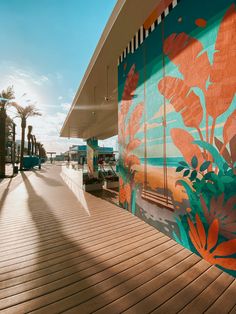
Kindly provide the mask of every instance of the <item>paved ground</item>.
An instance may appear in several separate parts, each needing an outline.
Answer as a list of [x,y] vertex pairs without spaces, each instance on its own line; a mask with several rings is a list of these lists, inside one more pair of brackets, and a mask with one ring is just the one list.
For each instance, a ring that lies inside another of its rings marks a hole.
[[236,313],[236,280],[214,267],[180,246],[170,239],[122,209],[95,196],[85,193],[80,195],[87,204],[88,210],[84,210],[76,197],[64,183],[60,175],[61,167],[54,165],[46,165],[41,171],[25,172],[12,179],[3,180],[0,185],[0,313],[7,313],[92,313],[173,313]]

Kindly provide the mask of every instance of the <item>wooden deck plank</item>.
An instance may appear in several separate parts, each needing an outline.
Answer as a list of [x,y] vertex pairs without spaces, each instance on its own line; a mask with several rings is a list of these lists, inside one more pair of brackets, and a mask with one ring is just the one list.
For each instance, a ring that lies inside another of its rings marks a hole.
[[[43,278],[44,284],[46,284],[55,281],[59,279],[64,278],[72,274],[77,274],[78,272],[77,264],[76,264],[66,268],[61,268],[57,271],[53,273],[49,272],[49,273],[36,279],[19,284],[13,286],[14,291],[10,291],[13,289],[4,289],[1,293],[1,297],[5,297],[35,288],[40,287]],[[146,258],[142,257],[143,259],[140,260],[140,256],[134,257],[124,262],[119,263],[119,264],[111,267],[118,269],[119,266],[119,271],[125,271],[125,270],[140,264],[144,261],[149,262],[149,259],[152,258],[163,249],[172,251],[174,247],[168,247],[171,245],[167,242],[164,242],[164,238],[160,238],[156,246],[153,248],[145,252]],[[90,277],[90,282],[93,281],[93,285],[101,281],[96,281],[97,276],[96,275]],[[107,270],[103,270],[104,274],[103,275],[105,279]],[[112,268],[108,268],[109,271]],[[81,286],[81,280],[80,282],[80,288]],[[100,280],[100,275],[98,279]]]
[[[44,252],[53,248],[59,247],[62,245],[68,244],[68,239],[63,239],[59,236],[55,237],[57,238],[52,238],[53,241],[39,241],[35,243],[29,249],[29,246],[23,246],[17,250],[14,254],[14,250],[9,252],[7,251],[0,251],[4,254],[0,262],[0,267],[4,267],[4,262],[9,266],[11,265],[11,261],[15,261],[20,260],[21,257],[28,256],[35,253],[35,249],[37,248],[37,253]],[[93,233],[94,232],[89,233],[89,230],[81,236],[81,234],[74,234],[70,237],[70,241],[80,241],[81,244],[86,243],[89,247],[91,242],[93,246],[97,244],[93,242],[106,238],[105,239],[111,238],[114,239],[114,237],[124,233],[135,231],[143,230],[144,233],[146,229],[147,230],[151,231],[141,224],[136,223],[126,224],[124,221],[124,225],[118,227],[114,226],[110,229],[102,230],[105,232]]]
[[[58,280],[59,276],[58,272],[61,271],[61,276],[64,277],[71,273],[75,273],[83,269],[83,264],[85,264],[87,268],[91,266],[92,262],[94,263],[94,259],[95,253],[97,259],[101,257],[105,260],[110,256],[114,257],[120,253],[124,253],[123,249],[126,245],[124,243],[120,244],[120,242],[118,246],[103,248],[98,251],[94,252],[87,252],[81,256],[73,260],[73,265],[71,258],[69,266],[67,261],[58,265],[60,268],[53,269],[51,266],[48,272],[49,272],[49,277],[48,275],[49,282],[54,280]],[[4,292],[0,291],[0,297],[8,292],[9,295],[14,294],[12,290],[20,290],[22,292],[26,286],[26,282],[23,281],[24,284],[23,287],[18,287],[21,282],[16,286],[13,280],[13,288],[7,290],[6,287],[7,282],[5,283],[5,287]],[[163,237],[159,237],[157,243],[167,242],[165,238],[164,240]],[[30,282],[30,286],[32,289],[34,288],[33,279],[31,278]],[[137,242],[142,237],[134,237],[133,242]],[[44,284],[48,283],[44,276]],[[42,273],[39,273],[40,277],[38,277],[42,279]],[[44,268],[43,270],[44,274],[47,268]],[[35,273],[34,274],[35,277]]]
[[[144,259],[143,254],[134,258],[135,259],[130,259],[129,263],[121,264],[116,268],[116,272],[111,276],[106,279],[106,275],[101,278],[101,274],[98,274],[93,277],[92,285],[88,285],[85,281],[81,281],[79,286],[72,290],[68,296],[64,298],[45,307],[45,311],[49,311],[51,313],[56,313],[59,306],[63,311],[64,311],[73,306],[74,307],[79,304],[83,303],[91,299],[92,299],[94,303],[94,297],[102,298],[102,299],[106,296],[104,293],[115,287],[118,289],[120,284],[125,283],[128,279],[137,278],[136,276],[140,275],[149,267],[154,267],[158,261],[163,259],[163,257],[172,256],[176,254],[179,249],[175,243],[172,247],[169,247],[170,243],[166,242],[160,246],[146,252],[147,259]],[[158,259],[156,255],[156,254],[158,254]]]
[[[159,314],[164,313],[174,314],[181,310],[196,297],[212,282],[222,273],[219,269],[215,269],[215,267],[210,267],[210,264],[208,269],[207,267],[206,270],[202,273],[200,275],[198,274],[197,278],[190,282],[187,286],[183,288],[172,297],[171,297],[165,301],[165,298],[160,301],[164,301],[164,304],[159,306],[151,313]],[[158,298],[161,299],[161,298],[158,294]]]
[[[144,244],[147,249],[152,247],[155,245],[155,241],[152,241],[156,238],[156,234],[148,237],[148,239],[139,240],[134,244],[128,245],[115,253],[111,253],[110,255],[106,254],[97,257],[96,255],[88,260],[80,263],[76,265],[77,274],[73,274],[55,282],[45,285],[43,281],[43,286],[35,289],[30,290],[30,298],[34,297],[38,297],[43,294],[47,294],[48,301],[51,301],[51,295],[49,295],[49,292],[54,291],[58,291],[65,286],[69,286],[73,287],[72,285],[82,279],[88,277],[123,261],[136,255],[140,249],[141,253],[142,252]],[[0,301],[0,309],[12,306],[17,303],[21,300],[26,301],[29,297],[28,291],[26,294],[22,293],[22,294],[15,295],[4,299],[4,303]],[[32,302],[28,303],[26,308],[31,309]],[[60,298],[64,295],[65,291],[61,291]],[[68,260],[67,264],[71,263]]]
[[[174,279],[186,271],[194,265],[200,263],[199,259],[195,255],[191,255],[185,259],[178,263],[174,265],[169,269],[164,268],[164,272],[156,276],[141,286],[134,290],[130,293],[126,294],[124,297],[117,300],[105,308],[103,308],[97,313],[109,313],[113,309],[114,311],[117,307],[121,312],[135,313],[137,310],[141,312],[150,312],[156,306],[156,302],[161,302],[162,298],[155,300],[156,296],[152,298],[153,293],[158,290],[162,291],[167,285],[168,287],[167,291],[171,292],[168,284],[171,284]],[[149,299],[156,301],[150,304]],[[163,293],[162,295],[165,297],[165,293]]]
[[[235,312],[235,279],[210,265],[175,242],[142,221],[116,206],[87,193],[83,196],[88,207],[86,211],[60,178],[60,167],[46,166],[45,171],[22,174],[13,185],[9,185],[8,193],[0,211],[0,287],[0,311],[4,313],[23,313],[31,311],[38,314],[66,312],[71,313],[119,313],[125,311],[129,313],[176,313],[176,311],[190,311],[196,309],[214,314],[226,304],[224,310]],[[18,200],[17,209],[14,203]],[[0,197],[2,192],[0,183]],[[199,306],[203,301],[204,305]]]
[[[198,313],[202,313],[206,311],[220,296],[230,285],[234,280],[234,278],[230,276],[225,273],[221,273],[219,277],[214,281],[200,294],[181,311],[180,312],[181,314],[194,313],[192,314]],[[235,301],[236,303],[236,298]]]
[[[48,267],[52,267],[53,265],[57,264],[71,260],[71,258],[76,257],[80,257],[86,255],[83,253],[92,254],[94,253],[91,251],[87,253],[87,247],[80,245],[80,247],[77,247],[77,251],[72,255],[64,254],[56,258],[48,259],[40,261],[40,259],[33,264],[27,264],[27,262],[18,263],[15,267],[15,271],[12,270],[12,268],[8,269],[7,267],[4,268],[5,272],[1,277],[1,280],[3,277],[6,281],[9,271],[15,277],[21,276],[25,274],[29,275],[31,272],[35,272],[35,267],[37,267],[37,270],[43,269]],[[146,244],[146,242],[151,242],[161,236],[152,233],[152,231],[148,231],[150,232],[146,232],[145,236],[142,234],[138,236],[137,241],[135,243],[129,242],[129,245],[127,245],[118,250],[117,250],[110,254],[113,257],[119,256],[119,254],[124,254],[130,250],[137,248],[143,244]],[[106,256],[103,254],[104,261]],[[94,257],[96,253],[92,256]],[[107,257],[108,255],[110,253],[107,253]],[[95,256],[98,257],[100,256]]]
[[[126,308],[132,304],[137,302],[137,295],[139,300],[143,297],[146,297],[154,287],[152,283],[153,279],[158,285],[162,282],[163,277],[163,273],[167,268],[169,274],[173,268],[172,276],[174,276],[180,272],[181,272],[184,267],[187,267],[193,263],[196,263],[197,259],[189,252],[184,250],[177,253],[169,258],[165,259],[161,262],[153,267],[148,269],[144,272],[116,287],[115,287],[102,295],[92,299],[82,304],[71,309],[68,313],[74,313],[78,312],[83,313],[91,313],[101,309],[101,312],[108,313],[112,313],[115,309],[120,313]],[[108,310],[109,311],[103,312],[106,310],[103,307],[112,302],[116,302],[112,306],[112,311]],[[165,275],[165,283],[170,279]]]
[[227,313],[229,313],[235,305],[236,303],[236,280],[234,280],[224,292],[219,297],[211,306],[205,313],[208,314],[215,314],[220,308],[222,314]]

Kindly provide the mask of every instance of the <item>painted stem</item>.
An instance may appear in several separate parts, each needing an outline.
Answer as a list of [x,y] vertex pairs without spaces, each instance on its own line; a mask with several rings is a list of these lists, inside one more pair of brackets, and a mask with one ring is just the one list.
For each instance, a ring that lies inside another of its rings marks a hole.
[[209,142],[209,116],[207,112],[206,115],[206,142]]
[[226,147],[226,143],[224,143],[222,147],[223,148],[221,148],[219,153],[222,155]]
[[[225,142],[219,152],[220,154],[221,155],[222,155],[226,147],[226,143]],[[217,175],[218,171],[218,167],[215,168],[215,172]]]
[[215,129],[216,122],[216,118],[213,119],[212,127],[211,131],[210,144],[213,144],[214,133]]
[[200,137],[201,141],[204,141],[204,139],[201,131],[199,127],[196,127],[197,130]]
[[[197,129],[199,136],[202,142],[203,140],[204,142],[204,139],[201,131],[199,127],[195,128]],[[206,150],[204,149],[203,148],[204,155],[206,160],[208,160],[208,155]]]

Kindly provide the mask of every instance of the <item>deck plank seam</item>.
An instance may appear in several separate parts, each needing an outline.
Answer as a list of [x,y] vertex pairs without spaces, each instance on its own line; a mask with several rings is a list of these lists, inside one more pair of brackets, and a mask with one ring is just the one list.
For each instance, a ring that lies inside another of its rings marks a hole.
[[[131,267],[127,267],[129,268],[125,269],[118,273],[116,273],[107,278],[96,283],[96,284],[100,283],[104,281],[120,274],[128,269],[130,270],[132,268],[137,266],[138,264],[143,263],[147,261],[155,256],[155,252],[151,257],[146,257],[148,258],[144,259],[136,264],[135,264]],[[60,278],[49,282],[44,284],[45,285],[49,284],[47,283],[52,283],[62,279],[70,276],[76,273],[80,273],[78,272],[72,272],[70,275],[63,277]],[[161,253],[162,253],[176,246],[177,246],[177,244],[173,244],[172,246],[167,248],[160,252]],[[153,248],[149,249],[148,251],[150,251],[164,244],[165,243],[161,243],[159,244]],[[80,292],[94,286],[94,284],[92,284],[92,285],[85,288],[81,290],[80,291]],[[38,287],[35,287],[32,289],[33,288],[23,291],[25,292],[33,290],[34,289]],[[12,294],[11,296],[16,295],[18,295],[18,293],[14,293],[16,294]],[[56,272],[55,273],[63,271],[64,269],[61,270]],[[3,300],[5,298],[0,298],[0,300]],[[74,266],[71,266],[67,268],[71,268]],[[41,277],[37,279],[41,279],[44,277]],[[40,285],[39,287],[43,287],[43,285]],[[174,251],[173,255],[176,254]],[[28,282],[32,282],[32,280],[31,280]],[[170,256],[172,256],[171,254]],[[48,276],[47,274],[46,276]],[[135,277],[134,275],[133,277]],[[84,280],[83,278],[82,280]]]

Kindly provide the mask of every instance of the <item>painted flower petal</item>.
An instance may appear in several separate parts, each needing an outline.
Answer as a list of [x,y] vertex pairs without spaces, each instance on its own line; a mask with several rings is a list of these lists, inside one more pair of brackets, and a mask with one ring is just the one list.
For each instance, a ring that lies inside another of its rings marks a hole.
[[[193,223],[189,218],[188,216],[187,220],[189,225],[190,230],[189,234],[191,234],[191,240],[194,239],[194,242],[192,241],[196,249],[197,249],[197,247],[200,248],[202,247],[201,244],[201,242],[199,238],[198,233]],[[196,244],[197,246],[196,248]]]
[[210,226],[208,231],[207,248],[210,251],[217,243],[219,231],[219,223],[218,219],[214,219],[214,220]]
[[206,235],[204,227],[202,222],[198,214],[196,214],[196,222],[197,230],[201,244],[202,248],[205,248],[206,246]]
[[226,256],[231,255],[236,253],[236,239],[233,239],[226,242],[220,243],[214,251],[214,256]]
[[216,264],[227,269],[232,270],[236,270],[236,259],[234,258],[215,258],[215,264]]

